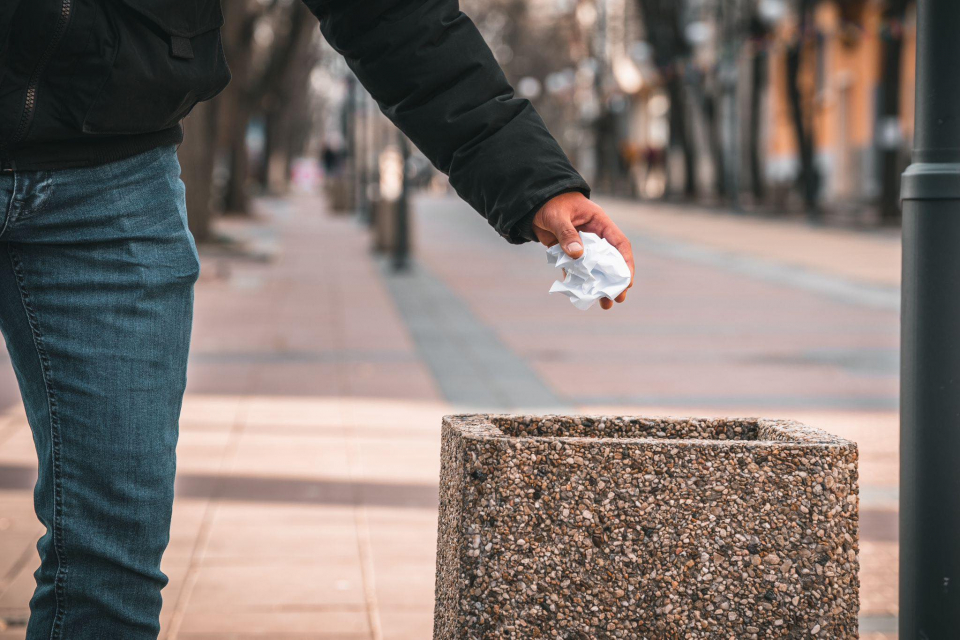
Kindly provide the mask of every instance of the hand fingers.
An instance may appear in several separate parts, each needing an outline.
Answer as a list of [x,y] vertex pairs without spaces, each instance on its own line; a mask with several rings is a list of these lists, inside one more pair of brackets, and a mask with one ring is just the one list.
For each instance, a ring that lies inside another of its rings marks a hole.
[[[538,212],[534,221],[534,231],[538,240],[548,246],[559,243],[567,255],[575,259],[582,257],[584,250],[579,231],[586,231],[595,233],[610,243],[622,255],[630,270],[631,278],[628,289],[634,285],[635,267],[631,243],[600,207],[586,201],[574,206],[559,206],[555,208],[544,207]],[[606,310],[613,308],[614,300],[602,298],[599,305]],[[626,301],[626,289],[616,297],[615,302],[620,303]],[[566,196],[560,196],[550,202],[555,202]]]
[[534,229],[534,233],[540,242],[547,247],[550,247],[556,245],[557,241],[553,234],[548,231],[539,229],[535,227]]
[[[608,225],[598,228],[595,232],[605,239],[621,253],[630,269],[631,275],[631,281],[627,288],[628,289],[632,287],[634,283],[635,267],[631,244],[624,234],[611,221]],[[625,301],[627,294],[627,289],[615,298],[616,303],[621,303]],[[609,303],[609,306],[604,306],[605,310],[612,306],[612,302],[604,298],[601,303],[605,302]],[[580,228],[585,231],[591,231],[588,224]]]
[[622,232],[612,223],[604,230],[602,237],[605,239],[619,251],[624,258],[631,271],[631,282],[629,286],[632,287],[634,278],[635,270],[634,259],[630,242]]
[[627,295],[627,291],[633,286],[635,278],[635,268],[631,245],[629,241],[625,236],[615,225],[611,225],[607,230],[604,237],[621,253],[630,269],[631,275],[631,281],[627,288],[615,299],[617,303],[621,303],[625,301]]
[[551,230],[559,242],[565,252],[572,258],[580,258],[583,254],[583,245],[579,233],[568,216],[558,216],[555,221],[554,228]]
[[595,233],[606,240],[620,252],[631,271],[631,282],[629,286],[633,286],[635,271],[634,258],[631,245],[628,239],[612,221],[603,214],[599,218],[595,218],[580,226],[580,230]]

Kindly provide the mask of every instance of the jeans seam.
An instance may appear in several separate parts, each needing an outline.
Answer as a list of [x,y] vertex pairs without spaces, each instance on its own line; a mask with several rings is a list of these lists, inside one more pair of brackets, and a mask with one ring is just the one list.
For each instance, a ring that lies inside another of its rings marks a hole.
[[30,302],[30,296],[26,289],[22,261],[9,242],[6,249],[10,258],[22,303],[32,335],[36,351],[41,364],[41,370],[48,403],[48,413],[50,417],[51,451],[54,494],[53,508],[54,512],[53,525],[54,547],[58,563],[54,583],[56,609],[50,635],[51,640],[62,638],[62,625],[65,614],[66,584],[68,569],[67,557],[64,546],[63,519],[64,521],[61,440],[60,422],[56,399],[51,381],[50,361],[46,350],[37,315]]
[[13,174],[13,186],[11,192],[10,200],[6,208],[6,214],[0,227],[0,235],[1,237],[10,224],[13,213],[17,200],[18,176],[15,171]]

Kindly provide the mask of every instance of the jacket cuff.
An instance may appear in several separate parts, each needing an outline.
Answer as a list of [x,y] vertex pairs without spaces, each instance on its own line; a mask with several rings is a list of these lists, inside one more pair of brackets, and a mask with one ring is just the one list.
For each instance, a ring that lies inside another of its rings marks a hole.
[[564,181],[552,186],[548,189],[533,195],[529,200],[535,204],[528,208],[528,213],[514,223],[508,228],[501,231],[501,236],[512,244],[522,244],[528,242],[539,242],[533,230],[533,222],[536,215],[545,204],[554,198],[565,193],[578,192],[589,198],[591,190],[588,184],[578,175],[577,179]]

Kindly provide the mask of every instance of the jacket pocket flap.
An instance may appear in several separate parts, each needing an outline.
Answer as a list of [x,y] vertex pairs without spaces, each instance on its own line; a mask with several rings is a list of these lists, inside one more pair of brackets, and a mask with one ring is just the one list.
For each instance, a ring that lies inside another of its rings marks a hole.
[[220,0],[192,0],[182,1],[160,0],[119,0],[125,5],[155,24],[170,36],[188,38],[220,28],[224,23]]

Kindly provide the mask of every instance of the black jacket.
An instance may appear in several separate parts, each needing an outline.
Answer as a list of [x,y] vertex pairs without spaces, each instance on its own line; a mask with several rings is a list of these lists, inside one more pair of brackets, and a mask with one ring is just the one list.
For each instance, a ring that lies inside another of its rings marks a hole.
[[[182,141],[180,122],[197,102],[215,97],[230,80],[218,33],[223,21],[219,0],[0,0],[0,170],[53,169],[93,165],[120,159],[160,145]],[[303,0],[320,20],[322,34],[346,61],[389,118],[445,173],[460,196],[486,217],[502,236],[516,243],[529,238],[529,218],[547,199],[567,191],[589,192],[589,187],[573,168],[528,101],[517,98],[473,23],[459,11],[457,0]]]

